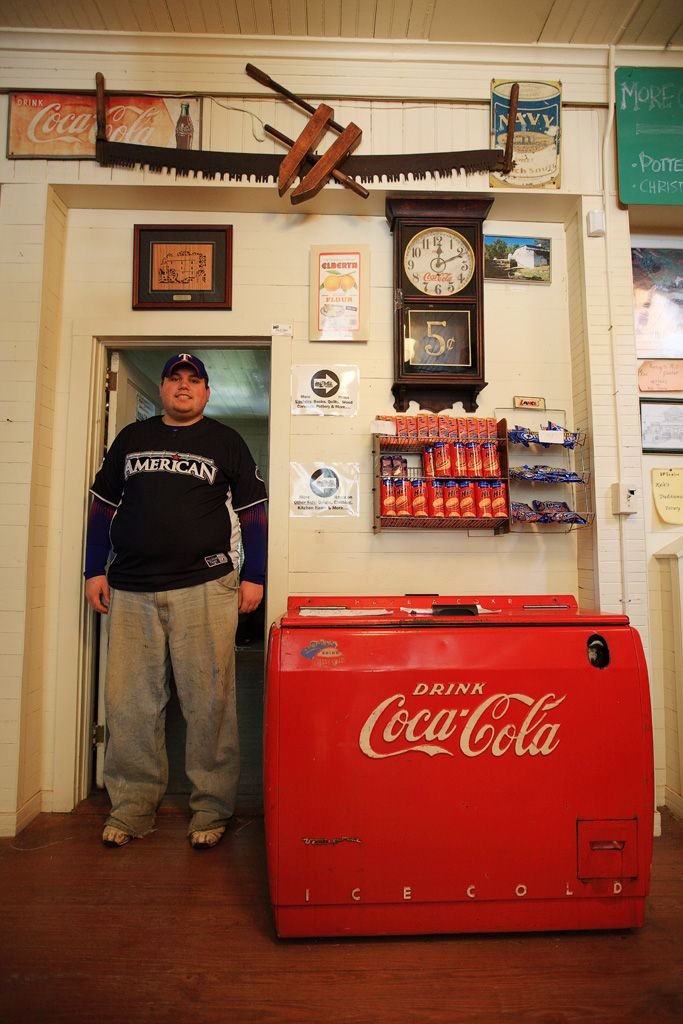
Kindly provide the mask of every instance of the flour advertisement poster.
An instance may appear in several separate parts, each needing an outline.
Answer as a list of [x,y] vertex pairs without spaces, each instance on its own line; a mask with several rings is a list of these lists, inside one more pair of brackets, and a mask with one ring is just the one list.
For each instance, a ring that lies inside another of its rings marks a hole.
[[369,336],[369,247],[365,245],[351,247],[339,246],[316,246],[311,248],[310,287],[310,316],[309,329],[311,341],[367,341]]

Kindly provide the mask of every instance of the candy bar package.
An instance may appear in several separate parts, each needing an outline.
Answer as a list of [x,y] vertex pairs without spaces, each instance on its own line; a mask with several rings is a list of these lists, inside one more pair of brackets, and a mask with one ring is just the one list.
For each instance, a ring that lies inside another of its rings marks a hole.
[[416,416],[417,434],[418,439],[423,440],[430,440],[429,423],[429,415],[425,414],[419,414]]
[[395,483],[392,477],[383,477],[381,481],[381,516],[396,517],[395,489]]
[[527,465],[516,467],[510,467],[509,474],[511,478],[515,479],[531,481],[539,478],[534,473],[534,468]]
[[438,431],[437,430],[438,440],[449,440],[450,438],[451,427],[450,422],[450,417],[445,415],[437,417]]
[[530,468],[534,474],[532,478],[539,481],[567,483],[572,482],[582,482],[582,478],[574,471],[566,468],[540,465],[536,465]]
[[508,430],[508,438],[511,443],[522,444],[526,447],[531,443],[538,442],[538,433],[520,425],[516,425]]
[[[529,443],[538,444],[545,448],[549,448],[551,443],[541,441],[539,437],[539,432],[519,425],[516,425],[508,430],[508,437],[510,442],[516,444],[522,444],[528,448]],[[539,428],[542,430],[562,432],[563,436],[562,445],[567,448],[573,449],[577,443],[579,434],[576,432],[568,431],[560,425],[548,420],[547,426]]]
[[512,501],[511,504],[511,514],[513,519],[517,521],[528,522],[543,522],[541,515],[536,511],[527,503],[517,502]]
[[510,475],[512,478],[529,481],[556,483],[582,482],[582,478],[575,472],[564,468],[541,465],[530,466],[525,464],[524,466],[510,467]]
[[534,508],[542,517],[541,521],[548,522],[560,522],[580,524],[585,524],[587,520],[569,507],[566,502],[558,501],[542,501],[534,500],[532,503]]
[[564,447],[572,449],[575,447],[578,439],[578,433],[569,431],[559,424],[552,423],[552,421],[548,421],[547,426],[542,429],[557,431],[562,431],[564,435],[563,443]]
[[427,481],[422,478],[411,480],[411,495],[412,515],[415,517],[428,517]]

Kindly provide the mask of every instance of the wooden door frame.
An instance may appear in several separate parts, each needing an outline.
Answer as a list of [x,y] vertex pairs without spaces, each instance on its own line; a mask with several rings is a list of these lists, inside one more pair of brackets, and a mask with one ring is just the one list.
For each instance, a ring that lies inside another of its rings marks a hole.
[[91,326],[76,323],[71,340],[71,358],[65,388],[66,437],[62,535],[59,550],[61,572],[56,614],[57,633],[54,734],[54,773],[51,811],[69,811],[89,794],[92,776],[92,732],[95,685],[94,670],[96,639],[94,616],[85,602],[82,577],[82,561],[88,505],[88,488],[100,463],[103,440],[105,397],[103,383],[109,350],[145,348],[187,348],[188,343],[205,348],[268,347],[270,354],[268,587],[266,597],[266,626],[285,611],[289,576],[289,486],[290,400],[289,389],[274,385],[290,378],[292,343],[291,337],[195,336],[188,340],[188,333],[147,336],[127,330],[104,334]]

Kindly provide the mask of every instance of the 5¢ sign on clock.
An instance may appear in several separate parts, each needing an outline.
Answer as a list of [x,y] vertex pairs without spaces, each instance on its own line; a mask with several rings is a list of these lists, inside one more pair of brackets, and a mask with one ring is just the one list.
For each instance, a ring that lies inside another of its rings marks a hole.
[[445,227],[428,227],[415,234],[408,242],[404,251],[404,273],[412,285],[423,294],[430,296],[453,296],[467,286],[472,278],[475,268],[475,254],[468,240],[458,231]]

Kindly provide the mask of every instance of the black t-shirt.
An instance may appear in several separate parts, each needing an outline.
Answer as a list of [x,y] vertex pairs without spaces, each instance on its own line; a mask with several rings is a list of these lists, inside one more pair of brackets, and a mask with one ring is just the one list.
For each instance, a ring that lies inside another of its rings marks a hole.
[[160,416],[124,427],[112,444],[90,490],[104,502],[118,507],[109,530],[113,555],[107,574],[112,587],[132,591],[156,591],[192,586],[222,577],[237,566],[236,542],[240,532],[235,513],[267,500],[266,490],[245,441],[235,430],[206,417],[189,426],[173,427],[165,425]]

